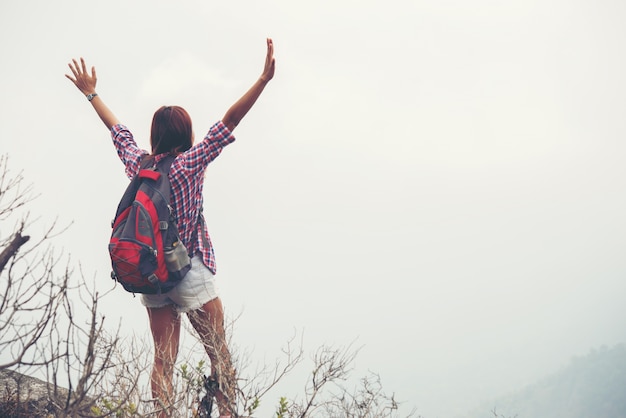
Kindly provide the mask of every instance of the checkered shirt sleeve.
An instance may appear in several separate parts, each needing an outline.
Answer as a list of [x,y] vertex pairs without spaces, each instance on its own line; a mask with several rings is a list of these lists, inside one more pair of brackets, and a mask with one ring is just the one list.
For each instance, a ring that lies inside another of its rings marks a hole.
[[141,158],[148,153],[148,152],[139,148],[136,143],[132,134],[125,125],[116,125],[111,128],[111,133],[114,145],[118,155],[125,166],[125,172],[129,179],[131,179],[139,172]]

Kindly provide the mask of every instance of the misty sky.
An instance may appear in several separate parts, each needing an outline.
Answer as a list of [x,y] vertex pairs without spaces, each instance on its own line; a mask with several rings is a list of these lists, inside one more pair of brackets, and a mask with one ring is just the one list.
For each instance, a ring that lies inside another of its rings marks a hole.
[[[254,350],[255,360],[273,359],[294,331],[303,332],[307,353],[322,344],[363,346],[355,363],[355,375],[378,372],[386,390],[427,418],[452,417],[485,400],[535,381],[595,347],[626,342],[626,221],[625,113],[626,109],[626,3],[615,0],[454,0],[289,2],[285,0],[220,2],[200,1],[9,1],[0,3],[0,48],[3,66],[0,81],[0,149],[41,195],[30,209],[39,220],[30,232],[34,236],[53,220],[73,226],[56,241],[104,291],[110,287],[107,247],[112,216],[127,182],[107,132],[82,94],[64,76],[70,58],[82,56],[98,71],[98,93],[146,148],[152,114],[160,105],[181,105],[189,111],[199,138],[260,75],[265,54],[265,37],[274,38],[277,67],[275,78],[235,132],[237,139],[208,169],[205,190],[205,214],[217,256],[218,280],[228,315],[238,316],[234,338],[237,345]],[[148,335],[148,319],[138,299],[119,288],[102,302],[102,311],[113,329],[124,314],[123,332]]]

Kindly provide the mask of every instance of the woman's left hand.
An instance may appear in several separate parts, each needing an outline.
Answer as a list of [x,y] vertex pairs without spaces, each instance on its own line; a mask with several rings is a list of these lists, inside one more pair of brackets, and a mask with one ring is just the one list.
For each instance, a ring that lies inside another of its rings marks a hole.
[[73,74],[73,77],[67,74],[65,76],[85,95],[91,94],[97,92],[95,91],[97,80],[95,67],[91,67],[91,74],[88,73],[84,59],[81,56],[80,60],[80,64],[74,59],[68,65]]

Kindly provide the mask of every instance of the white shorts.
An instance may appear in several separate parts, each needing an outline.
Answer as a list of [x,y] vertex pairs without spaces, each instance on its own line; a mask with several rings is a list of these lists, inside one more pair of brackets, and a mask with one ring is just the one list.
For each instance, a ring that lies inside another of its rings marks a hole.
[[198,309],[208,302],[218,297],[218,291],[215,277],[207,267],[202,262],[201,257],[196,255],[191,260],[191,268],[178,285],[168,292],[160,295],[152,295],[142,294],[141,297],[142,304],[148,308],[158,308],[173,304],[179,312],[186,312]]

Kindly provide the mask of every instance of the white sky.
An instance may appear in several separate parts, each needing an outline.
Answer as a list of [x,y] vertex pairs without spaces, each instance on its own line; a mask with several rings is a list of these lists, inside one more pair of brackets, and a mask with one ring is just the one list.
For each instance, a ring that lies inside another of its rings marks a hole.
[[[106,130],[79,91],[64,77],[70,58],[82,56],[98,70],[98,93],[146,148],[151,114],[162,104],[179,104],[191,112],[197,137],[202,135],[252,83],[262,70],[267,35],[275,39],[276,77],[234,134],[239,138],[209,167],[206,184],[206,215],[216,251],[223,300],[230,315],[241,314],[234,337],[239,346],[253,348],[257,359],[274,358],[293,329],[302,330],[308,352],[323,343],[364,345],[357,359],[356,375],[372,370],[380,374],[386,389],[428,418],[455,416],[482,401],[530,383],[595,347],[626,342],[626,257],[626,185],[624,112],[626,108],[626,3],[615,0],[462,0],[266,2],[146,1],[9,1],[0,4],[0,49],[3,65],[0,80],[0,144],[13,169],[20,170],[42,195],[31,211],[43,217],[35,229],[58,216],[60,223],[75,222],[58,242],[108,289],[109,262],[106,251],[110,221],[126,181]],[[137,322],[124,332],[147,333],[147,318],[138,300],[118,289],[102,306],[113,328],[121,313]]]

